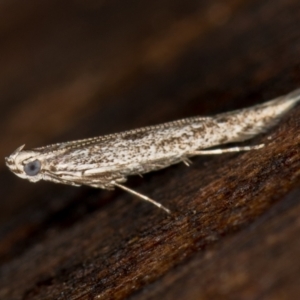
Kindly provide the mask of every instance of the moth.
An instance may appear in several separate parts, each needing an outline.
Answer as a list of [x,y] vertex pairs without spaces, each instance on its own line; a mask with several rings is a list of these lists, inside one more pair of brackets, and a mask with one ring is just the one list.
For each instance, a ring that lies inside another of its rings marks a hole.
[[170,210],[154,200],[123,185],[129,175],[139,175],[164,168],[174,164],[182,162],[189,166],[191,157],[198,155],[209,155],[243,151],[256,150],[262,148],[264,144],[260,145],[211,149],[209,148],[230,143],[241,142],[251,138],[275,125],[283,114],[290,110],[300,99],[300,89],[268,102],[247,108],[219,114],[209,117],[194,117],[183,119],[154,126],[150,126],[114,134],[68,142],[54,144],[29,150],[24,150],[24,145],[15,150],[11,155],[5,158],[7,167],[18,176],[33,182],[44,180],[76,186],[85,185],[97,188],[112,190],[117,187],[133,194],[146,201],[150,202],[169,213]]

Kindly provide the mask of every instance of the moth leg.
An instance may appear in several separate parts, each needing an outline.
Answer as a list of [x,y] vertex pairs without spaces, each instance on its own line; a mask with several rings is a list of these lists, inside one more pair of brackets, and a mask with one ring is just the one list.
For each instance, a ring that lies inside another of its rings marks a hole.
[[181,160],[188,168],[192,163],[192,162],[189,158],[185,157],[182,157]]
[[161,204],[150,198],[131,189],[125,186],[118,183],[114,183],[114,185],[136,196],[140,198],[145,201],[147,201],[162,209],[168,213],[170,213],[170,210],[165,207]]
[[197,150],[189,153],[189,155],[214,155],[226,153],[233,152],[247,151],[260,149],[264,147],[265,145],[263,144],[258,145],[252,146],[236,147],[221,149],[203,150]]

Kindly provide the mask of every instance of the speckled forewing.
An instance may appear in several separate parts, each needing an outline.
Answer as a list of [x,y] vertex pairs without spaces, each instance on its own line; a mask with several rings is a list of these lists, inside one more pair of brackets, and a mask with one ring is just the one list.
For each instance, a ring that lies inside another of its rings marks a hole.
[[[211,117],[196,117],[138,129],[94,138],[51,145],[34,149],[30,151],[25,150],[21,147],[5,160],[8,166],[17,176],[36,182],[41,179],[75,185],[88,185],[103,188],[113,188],[116,183],[124,182],[129,175],[141,174],[160,169],[181,161],[186,161],[189,156],[205,153],[199,150],[228,143],[242,141],[250,138],[267,129],[271,126],[300,99],[300,94],[299,90],[269,102],[249,108],[221,114]],[[25,170],[32,166],[39,166],[38,172],[28,174]]]

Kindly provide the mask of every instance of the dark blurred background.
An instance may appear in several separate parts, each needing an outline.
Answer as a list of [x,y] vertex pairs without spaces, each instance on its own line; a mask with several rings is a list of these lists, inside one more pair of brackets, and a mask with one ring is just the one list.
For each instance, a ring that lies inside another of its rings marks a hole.
[[[124,235],[119,232],[137,214],[140,207],[145,210],[143,222],[148,226],[157,219],[145,221],[149,214],[158,215],[161,222],[168,222],[160,212],[127,196],[122,205],[114,202],[124,193],[99,191],[87,188],[77,188],[43,182],[32,184],[13,175],[4,164],[4,158],[22,144],[29,148],[121,131],[189,116],[212,114],[259,103],[288,92],[300,86],[300,2],[295,0],[265,0],[261,1],[229,0],[224,1],[188,0],[121,1],[115,0],[34,1],[6,0],[0,2],[0,159],[0,181],[1,199],[0,222],[0,260],[3,264],[0,270],[0,299],[71,299],[71,292],[62,295],[66,278],[82,271],[91,253],[100,258],[99,244],[104,245],[104,240],[97,239],[97,248],[90,240],[87,244],[90,252],[71,252],[77,260],[64,265],[69,254],[48,253],[58,259],[49,267],[46,242],[66,240],[59,231],[72,230],[80,223],[84,227],[84,221],[93,218],[105,226],[93,213],[104,210],[105,218],[109,219],[108,206],[113,211],[119,204],[125,211],[137,206],[126,222],[120,218],[118,242],[110,246],[106,259],[121,245],[137,235],[138,221],[135,228]],[[177,169],[161,171],[156,178],[152,175],[134,183],[137,187],[141,184],[150,196],[156,187],[163,198],[173,199],[173,185],[178,187],[174,175]],[[88,291],[92,285],[99,295],[102,291],[97,280],[105,262],[101,260],[92,276],[95,286],[90,282],[85,285],[81,279],[72,294],[73,299],[92,299]],[[128,290],[120,292],[119,286],[132,283],[113,284],[114,289],[102,299],[122,299],[145,287],[149,280],[145,279]],[[157,280],[182,259],[174,258],[175,263],[169,264],[162,269],[152,266],[150,283]],[[183,190],[187,181],[195,192],[199,186],[186,175],[192,171],[181,168],[175,176],[181,176]],[[66,234],[71,239],[66,243],[75,247],[82,241],[73,231]],[[196,253],[201,249],[198,236],[188,253]],[[269,208],[260,206],[253,215],[254,219]],[[187,299],[199,299],[201,293],[181,295]],[[237,293],[237,299],[254,299],[255,293],[247,297]],[[227,293],[208,293],[210,299]],[[165,182],[171,182],[170,190],[162,190]],[[39,254],[30,253],[36,247],[41,247]],[[30,264],[38,256],[40,263]],[[220,159],[216,165],[224,165],[224,161]],[[276,193],[276,183],[270,200]],[[153,183],[147,190],[148,179]],[[205,159],[200,159],[199,170]],[[147,297],[142,292],[137,298]],[[26,277],[35,268],[34,275]],[[107,259],[107,268],[112,267]],[[158,299],[155,293],[150,297]],[[295,166],[293,174],[298,174]],[[285,192],[291,189],[290,184]]]

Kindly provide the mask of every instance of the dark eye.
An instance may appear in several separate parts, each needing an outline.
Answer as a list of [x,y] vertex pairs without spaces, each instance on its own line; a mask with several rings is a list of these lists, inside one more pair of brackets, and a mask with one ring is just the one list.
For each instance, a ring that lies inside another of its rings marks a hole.
[[24,168],[25,173],[30,176],[34,176],[38,174],[41,168],[41,164],[39,160],[35,160],[35,161],[30,162],[25,165]]

